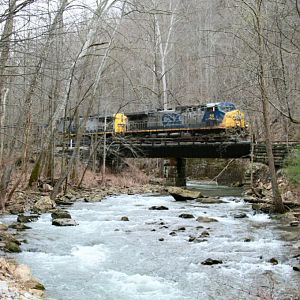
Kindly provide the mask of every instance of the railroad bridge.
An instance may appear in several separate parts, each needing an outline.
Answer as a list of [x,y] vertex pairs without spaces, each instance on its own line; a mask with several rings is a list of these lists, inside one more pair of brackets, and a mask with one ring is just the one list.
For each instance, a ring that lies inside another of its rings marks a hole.
[[[245,159],[250,159],[252,150],[253,154],[254,162],[258,162],[267,164],[267,156],[264,142],[252,144],[249,140],[240,140],[236,138],[220,140],[205,140],[195,137],[175,137],[161,138],[157,137],[153,138],[149,137],[140,138],[132,137],[122,137],[113,141],[109,141],[117,153],[120,153],[122,157],[127,158],[141,157],[150,158],[165,158],[170,162],[165,165],[167,176],[173,177],[172,179],[176,186],[186,186],[186,158],[204,158]],[[292,148],[300,145],[296,143],[277,142],[273,144],[273,151],[276,169],[283,166],[283,162]]]

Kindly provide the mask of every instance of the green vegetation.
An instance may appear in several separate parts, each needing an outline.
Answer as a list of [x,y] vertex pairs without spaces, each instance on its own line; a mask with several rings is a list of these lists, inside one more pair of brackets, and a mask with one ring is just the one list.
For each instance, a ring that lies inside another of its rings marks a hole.
[[294,184],[300,184],[300,149],[296,149],[291,156],[287,161],[285,170],[288,177],[289,182],[293,183]]

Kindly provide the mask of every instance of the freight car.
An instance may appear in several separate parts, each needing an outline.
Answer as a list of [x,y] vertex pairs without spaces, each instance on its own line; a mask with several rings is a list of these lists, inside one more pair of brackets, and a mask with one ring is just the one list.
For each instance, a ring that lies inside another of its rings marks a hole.
[[162,135],[179,135],[186,134],[195,135],[229,131],[238,132],[246,132],[247,124],[246,126],[245,115],[242,111],[238,110],[234,104],[230,102],[220,102],[216,103],[209,103],[205,105],[191,106],[179,106],[172,110],[160,110],[125,114],[123,113],[118,113],[112,116],[95,115],[87,118],[83,126],[84,119],[80,118],[76,121],[68,119],[61,119],[58,125],[58,130],[60,133],[67,132],[72,134],[76,132],[79,127],[83,127],[86,134],[102,134],[105,132],[108,134],[114,134],[155,136]]

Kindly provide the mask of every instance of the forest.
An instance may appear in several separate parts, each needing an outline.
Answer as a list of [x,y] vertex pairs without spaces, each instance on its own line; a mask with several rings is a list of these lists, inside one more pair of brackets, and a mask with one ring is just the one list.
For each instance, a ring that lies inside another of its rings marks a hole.
[[[79,164],[78,151],[71,158],[63,156],[58,169],[55,154],[57,137],[56,125],[59,119],[69,117],[74,119],[99,114],[111,115],[120,111],[127,113],[155,109],[167,109],[182,105],[196,105],[210,102],[227,101],[234,102],[242,111],[246,112],[251,134],[257,140],[266,141],[271,172],[273,176],[271,141],[299,141],[300,110],[299,106],[300,96],[300,4],[298,0],[134,0],[73,0],[1,0],[0,23],[1,35],[0,44],[0,162],[2,171],[0,193],[2,208],[20,186],[33,185],[41,176],[53,182],[53,177],[59,177],[60,184],[75,172]],[[77,139],[81,139],[83,134],[79,131]],[[274,194],[276,199],[276,179]]]

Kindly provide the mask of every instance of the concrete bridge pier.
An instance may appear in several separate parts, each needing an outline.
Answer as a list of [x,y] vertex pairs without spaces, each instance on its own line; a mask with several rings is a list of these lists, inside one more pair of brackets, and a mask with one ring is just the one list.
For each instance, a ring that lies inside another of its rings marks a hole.
[[184,187],[186,186],[186,159],[184,158],[171,158],[169,159],[164,161],[164,176],[167,180],[167,184],[171,186]]

